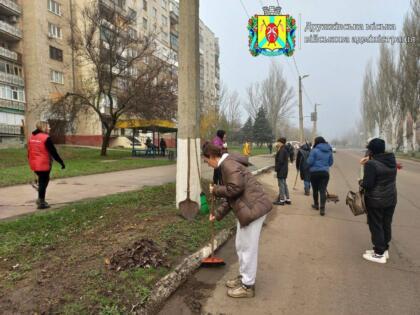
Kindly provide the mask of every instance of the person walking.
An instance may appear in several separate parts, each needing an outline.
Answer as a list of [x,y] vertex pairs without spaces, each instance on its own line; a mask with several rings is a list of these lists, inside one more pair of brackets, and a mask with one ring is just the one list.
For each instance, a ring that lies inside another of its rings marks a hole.
[[363,258],[369,261],[380,263],[386,263],[389,258],[389,244],[391,240],[392,232],[391,226],[393,217],[397,202],[397,190],[396,185],[397,165],[394,153],[385,153],[385,141],[378,138],[373,138],[369,143],[367,147],[369,152],[368,159],[362,159],[361,163],[364,165],[364,173],[361,185],[364,191],[366,209],[373,248],[372,250],[368,250],[363,254]]
[[304,191],[305,195],[309,196],[310,194],[310,189],[311,185],[310,180],[310,175],[309,168],[307,162],[310,153],[311,147],[310,149],[310,144],[306,143],[305,142],[298,150],[296,158],[296,168],[300,175],[301,180],[303,180],[304,184]]
[[159,145],[162,157],[163,156],[165,156],[165,154],[167,146],[166,142],[163,137],[160,139],[160,143]]
[[222,153],[220,148],[210,143],[204,145],[203,150],[205,161],[212,168],[221,170],[221,181],[219,185],[210,185],[210,193],[217,197],[225,198],[224,201],[216,211],[214,215],[210,214],[209,221],[221,220],[232,210],[237,219],[237,228],[235,244],[236,250],[239,260],[239,275],[225,283],[228,288],[227,295],[233,298],[250,298],[255,296],[255,285],[257,269],[259,240],[262,227],[267,214],[271,211],[272,207],[271,201],[263,190],[261,185],[248,169],[248,159],[242,155],[234,154]]
[[270,156],[272,153],[273,146],[271,142],[269,144],[268,142],[268,146],[267,144],[269,151]]
[[247,157],[249,157],[251,154],[251,145],[249,139],[247,139],[243,146],[242,150],[242,154]]
[[[227,145],[226,141],[227,137],[226,132],[223,130],[217,130],[216,135],[212,140],[212,144],[220,149],[222,153],[227,153]],[[220,171],[217,167],[214,171],[213,178],[213,183],[217,185],[220,181]]]
[[310,179],[313,191],[313,200],[314,202],[312,206],[313,210],[320,210],[320,215],[323,216],[325,215],[325,208],[327,196],[326,192],[329,180],[329,169],[333,164],[333,157],[332,150],[331,146],[327,143],[323,137],[317,137],[314,141],[314,145],[309,155],[307,162],[309,167],[310,175]]
[[36,122],[36,129],[33,131],[28,143],[28,159],[31,170],[35,172],[38,178],[38,198],[36,202],[38,209],[46,209],[50,207],[45,199],[47,186],[48,186],[50,178],[50,174],[52,166],[52,159],[56,160],[61,165],[61,169],[65,169],[65,165],[58,153],[49,135],[50,128],[48,122],[42,121]]
[[286,138],[283,137],[278,139],[278,149],[275,158],[275,170],[277,174],[278,183],[279,189],[279,194],[277,200],[272,203],[276,205],[280,205],[291,204],[287,183],[288,167],[290,154],[289,153],[286,146]]

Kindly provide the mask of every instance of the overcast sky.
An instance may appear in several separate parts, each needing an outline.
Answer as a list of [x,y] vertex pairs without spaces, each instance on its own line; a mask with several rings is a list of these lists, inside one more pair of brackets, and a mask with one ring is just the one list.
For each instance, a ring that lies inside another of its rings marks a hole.
[[[359,112],[361,88],[365,66],[369,60],[376,62],[378,58],[379,44],[316,44],[304,42],[304,37],[312,34],[304,29],[308,22],[319,24],[330,23],[370,23],[396,24],[397,31],[339,31],[329,32],[321,31],[318,35],[350,36],[391,35],[399,36],[403,20],[410,7],[410,0],[316,0],[279,0],[284,13],[290,14],[298,20],[301,13],[301,33],[299,30],[296,41],[302,33],[302,48],[295,51],[295,57],[300,73],[311,75],[303,81],[311,102],[304,94],[304,113],[308,116],[313,109],[313,103],[323,104],[319,109],[319,133],[330,139],[341,135],[353,127],[360,116]],[[221,57],[220,61],[221,71],[221,79],[229,88],[239,92],[244,103],[246,99],[245,89],[252,82],[261,80],[267,76],[270,62],[273,58],[281,65],[287,78],[297,93],[298,81],[293,59],[284,56],[276,57],[252,57],[248,51],[247,15],[239,0],[200,0],[200,17],[214,32],[220,41]],[[249,15],[264,13],[260,5],[276,5],[276,1],[258,0],[242,0]],[[305,117],[305,126],[311,127],[310,119]],[[292,120],[297,125],[297,109]],[[244,111],[242,120],[246,120],[247,116]]]

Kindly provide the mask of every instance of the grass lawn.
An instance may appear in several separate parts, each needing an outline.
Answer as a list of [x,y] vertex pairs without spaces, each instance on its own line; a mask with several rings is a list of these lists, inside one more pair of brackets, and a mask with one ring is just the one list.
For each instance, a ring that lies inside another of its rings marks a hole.
[[[109,150],[107,157],[101,157],[98,149],[62,146],[57,148],[66,165],[66,169],[62,170],[58,163],[54,162],[52,172],[52,178],[61,178],[92,174],[139,168],[172,164],[174,162],[170,161],[166,158],[155,158],[131,157],[131,152],[125,151]],[[33,180],[34,176],[28,165],[26,149],[0,149],[0,187],[27,183]]]
[[[124,193],[88,201],[72,204],[57,210],[46,212],[39,212],[16,220],[0,222],[0,309],[20,314],[129,314],[146,302],[155,282],[169,272],[182,258],[198,249],[210,239],[208,215],[199,215],[194,222],[187,222],[178,215],[179,211],[174,207],[175,193],[175,184],[168,184],[163,186],[148,188],[136,192]],[[147,268],[135,268],[117,272],[107,268],[105,261],[115,252],[143,238],[152,239],[167,256],[171,267]],[[234,226],[234,218],[232,214],[216,224],[216,229],[220,229]]]
[[415,152],[414,154],[410,153],[406,154],[400,152],[396,154],[398,158],[409,159],[413,160],[420,161],[420,152]]
[[[266,154],[269,154],[269,152],[268,148],[264,146],[260,147],[259,147],[255,145],[252,147],[251,156]],[[228,149],[231,152],[235,152],[242,153],[242,145],[238,145],[230,146],[229,144]]]

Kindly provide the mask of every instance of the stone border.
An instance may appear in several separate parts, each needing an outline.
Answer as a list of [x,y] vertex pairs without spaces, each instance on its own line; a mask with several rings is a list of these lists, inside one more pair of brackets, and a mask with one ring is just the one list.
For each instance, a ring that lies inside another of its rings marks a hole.
[[[141,314],[156,314],[160,309],[165,301],[184,283],[193,272],[201,266],[201,260],[211,255],[211,243],[208,244],[196,252],[186,258],[171,272],[157,282],[154,287],[146,304],[138,313]],[[232,227],[231,229],[224,229],[216,235],[214,245],[215,251],[223,245],[235,232],[236,227]],[[258,175],[270,171],[273,166],[267,166],[252,172],[253,175]]]

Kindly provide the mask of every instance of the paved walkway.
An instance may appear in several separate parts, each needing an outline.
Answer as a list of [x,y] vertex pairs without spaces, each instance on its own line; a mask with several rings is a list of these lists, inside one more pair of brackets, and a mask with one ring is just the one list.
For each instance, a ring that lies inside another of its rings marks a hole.
[[[51,181],[48,188],[47,199],[52,207],[58,207],[64,204],[91,198],[103,197],[112,194],[136,190],[138,190],[145,186],[157,186],[176,181],[176,165],[164,166],[138,169],[92,175],[59,179]],[[35,203],[36,197],[36,192],[29,184],[24,185],[13,186],[0,189],[0,220],[17,216],[29,213],[36,211]],[[269,156],[257,156],[251,158],[251,162],[255,165],[250,168],[253,170],[273,164],[273,159]],[[207,165],[203,165],[203,178],[212,179],[212,171]]]

